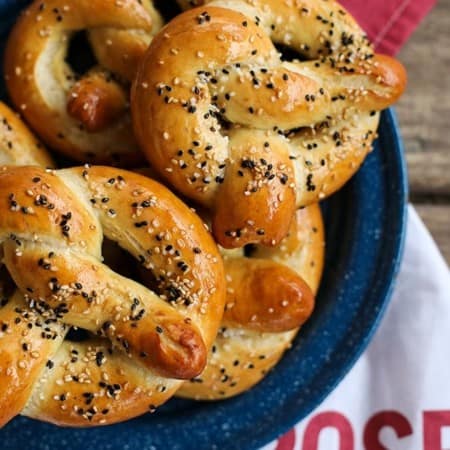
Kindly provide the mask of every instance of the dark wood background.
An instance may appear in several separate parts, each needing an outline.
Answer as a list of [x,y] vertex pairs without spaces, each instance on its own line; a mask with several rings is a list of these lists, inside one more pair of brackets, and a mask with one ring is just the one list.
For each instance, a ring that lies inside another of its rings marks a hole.
[[406,151],[410,181],[410,198],[435,239],[448,263],[450,262],[450,0],[440,0],[434,10],[427,16],[402,50],[398,56],[407,68],[409,81],[407,90],[397,106],[397,110]]

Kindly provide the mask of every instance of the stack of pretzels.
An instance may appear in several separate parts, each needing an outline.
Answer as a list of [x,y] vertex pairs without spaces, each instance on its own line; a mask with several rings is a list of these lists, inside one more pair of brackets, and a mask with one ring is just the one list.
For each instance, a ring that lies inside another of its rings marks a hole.
[[[396,60],[376,53],[355,20],[335,0],[248,0],[178,1],[183,12],[171,18],[161,14],[149,0],[35,0],[25,9],[11,31],[5,50],[4,77],[13,110],[0,102],[0,239],[2,258],[0,272],[0,427],[19,414],[60,425],[80,427],[110,424],[152,411],[176,394],[189,399],[217,400],[240,394],[260,381],[288,350],[300,328],[312,314],[323,268],[325,241],[319,201],[334,193],[359,169],[376,138],[380,112],[401,97],[407,79],[403,68]],[[89,63],[78,62],[79,55],[91,55]],[[75,40],[83,42],[84,48],[73,50]]]

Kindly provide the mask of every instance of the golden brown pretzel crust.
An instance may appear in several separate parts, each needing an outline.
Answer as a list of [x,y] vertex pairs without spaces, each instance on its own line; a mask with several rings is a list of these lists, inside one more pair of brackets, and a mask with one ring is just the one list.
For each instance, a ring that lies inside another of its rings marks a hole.
[[[131,172],[105,167],[79,168],[47,172],[37,167],[4,167],[0,174],[0,236],[3,246],[5,266],[23,295],[16,294],[0,311],[0,379],[4,388],[0,403],[3,424],[18,413],[60,424],[72,426],[111,423],[127,419],[154,408],[169,398],[181,384],[175,378],[186,379],[200,374],[205,364],[206,354],[214,339],[224,308],[224,276],[220,256],[202,221],[171,193],[157,182]],[[133,255],[157,279],[156,294],[139,284],[116,273],[101,263],[101,244],[103,233]],[[82,328],[100,337],[79,343],[63,341],[68,325]]]
[[39,141],[35,137],[17,115],[7,105],[0,101],[0,165],[36,165],[46,167],[54,167],[54,163],[48,153]]
[[[43,322],[36,312],[30,311],[26,318],[21,316],[15,309],[22,306],[21,296],[17,291],[10,299],[11,293],[5,289],[6,281],[0,278],[0,299],[1,315],[0,338],[0,358],[3,362],[0,371],[0,383],[4,399],[0,413],[0,425],[5,423],[9,418],[19,414],[30,395],[32,387],[28,380],[38,377],[40,368],[38,364],[28,365],[21,358],[24,344],[28,349],[28,344],[22,340],[17,340],[17,335],[28,336],[40,336],[40,328],[35,326],[34,330],[28,330],[28,324],[34,322]],[[17,115],[4,103],[0,101],[0,164],[5,165],[32,165],[54,167],[50,156]],[[42,354],[47,354],[52,351],[57,342],[39,339],[33,349],[35,358]],[[18,333],[13,333],[7,323],[15,323]],[[56,326],[56,330],[60,333],[62,324]]]
[[[287,319],[296,309],[291,307],[290,303],[299,299],[296,292],[290,293],[284,282],[288,279],[299,288],[306,282],[314,294],[317,292],[323,268],[324,252],[324,234],[323,223],[319,206],[315,204],[298,211],[287,236],[278,247],[272,248],[256,246],[250,258],[244,259],[241,251],[224,252],[227,283],[227,298],[226,309],[233,311],[236,294],[241,295],[242,291],[247,294],[247,303],[257,303],[259,298],[267,309],[266,320],[249,320],[245,324],[243,319],[248,318],[248,314],[239,315],[240,311],[235,314],[242,323],[228,320],[226,312],[217,338],[208,356],[208,365],[201,375],[184,384],[177,394],[183,397],[205,400],[219,400],[236,395],[249,389],[263,378],[278,361],[289,346],[297,333],[298,328],[292,330],[294,322],[299,327],[311,312],[313,304],[309,288],[303,290],[305,311],[304,316],[292,315],[291,321],[285,319],[282,324],[276,316]],[[232,269],[234,265],[242,264],[251,266],[254,260],[256,274],[246,274],[250,277],[257,276],[259,266],[272,267],[276,269],[264,282],[275,287],[265,293],[257,289],[253,292],[247,288],[248,280]],[[269,315],[275,317],[267,329]],[[273,312],[269,311],[271,300]],[[273,295],[270,300],[266,295]],[[283,308],[289,310],[284,314]]]
[[[89,132],[101,131],[116,120],[128,110],[129,101],[128,88],[136,73],[138,65],[153,36],[157,33],[162,26],[163,22],[162,18],[153,5],[152,0],[139,0],[139,4],[145,9],[151,20],[151,30],[143,29],[95,28],[89,30],[88,37],[94,53],[102,68],[106,68],[107,72],[103,74],[107,81],[106,85],[94,72],[91,76],[88,72],[73,88],[69,97],[77,110],[75,116],[69,106],[68,112],[73,117],[81,121]],[[111,82],[111,72],[122,80],[121,84]],[[80,97],[77,92],[80,87],[81,83],[82,91],[85,95]],[[86,109],[90,113],[86,119]]]
[[163,19],[155,8],[152,0],[139,0],[139,2],[148,14],[151,20],[151,31],[141,30],[137,29],[131,30],[123,30],[115,28],[94,28],[89,31],[89,40],[96,56],[101,65],[110,71],[131,82],[135,76],[138,65],[153,36],[162,28],[163,23]]
[[225,258],[225,270],[228,282],[227,301],[222,325],[228,327],[235,326],[265,332],[281,332],[300,327],[310,316],[314,307],[314,295],[305,281],[294,271],[285,266],[268,259],[246,258]]
[[[24,11],[9,36],[5,52],[5,78],[9,94],[14,104],[31,126],[48,145],[74,159],[105,164],[136,165],[142,160],[141,154],[136,145],[131,126],[131,119],[127,109],[107,118],[107,123],[99,125],[100,121],[93,127],[78,110],[76,115],[70,114],[73,110],[67,111],[67,102],[73,99],[77,92],[73,88],[76,81],[75,75],[65,61],[68,45],[71,37],[76,31],[96,28],[100,34],[105,30],[121,30],[122,34],[131,33],[127,40],[140,40],[139,36],[134,36],[131,30],[140,30],[141,34],[149,34],[151,30],[151,19],[144,7],[136,0],[125,0],[118,2],[114,0],[36,0]],[[110,89],[105,89],[103,83],[97,83],[95,77],[93,81],[96,87],[85,102],[87,108],[92,108],[92,102],[100,105],[105,102],[104,109],[108,109],[111,103],[108,99]],[[96,41],[95,48],[100,48],[100,43]],[[109,75],[109,83],[114,82]],[[115,40],[124,40],[120,36]]]
[[95,132],[104,130],[112,122],[116,120],[125,113],[127,106],[127,97],[125,91],[120,85],[111,82],[109,74],[101,71],[94,71],[76,83],[72,88],[68,96],[67,107],[67,111],[70,116],[80,122],[88,132]]
[[[216,240],[225,248],[240,247],[251,241],[275,246],[287,232],[295,207],[318,201],[336,190],[357,170],[372,145],[378,123],[378,111],[390,105],[399,97],[405,87],[405,74],[401,65],[391,58],[374,54],[361,29],[335,2],[308,2],[307,14],[291,2],[269,2],[220,1],[213,4],[244,11],[245,15],[230,9],[209,5],[189,11],[177,17],[155,37],[140,67],[132,92],[132,110],[137,138],[153,166],[176,188],[185,195],[214,210],[213,231]],[[272,41],[285,43],[303,52],[309,61],[287,63],[281,61]]]

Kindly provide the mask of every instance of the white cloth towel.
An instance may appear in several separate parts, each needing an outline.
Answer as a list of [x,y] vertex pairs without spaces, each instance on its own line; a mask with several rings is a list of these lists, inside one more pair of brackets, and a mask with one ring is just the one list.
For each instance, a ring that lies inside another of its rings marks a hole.
[[367,349],[344,379],[320,406],[296,426],[294,431],[279,442],[271,443],[263,449],[294,450],[450,450],[450,274],[449,269],[432,238],[414,209],[409,206],[405,252],[393,296],[381,324]]

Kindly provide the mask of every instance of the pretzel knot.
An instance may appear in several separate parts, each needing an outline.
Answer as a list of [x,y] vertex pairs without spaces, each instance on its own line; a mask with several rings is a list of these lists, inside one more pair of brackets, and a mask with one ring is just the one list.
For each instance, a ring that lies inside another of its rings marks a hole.
[[[368,152],[375,137],[379,118],[377,112],[394,102],[405,88],[405,74],[401,65],[389,57],[374,54],[364,34],[351,17],[332,1],[314,1],[294,2],[256,1],[249,3],[241,1],[224,1],[213,4],[242,10],[246,14],[210,5],[186,12],[173,20],[154,39],[139,68],[132,92],[132,111],[137,138],[153,166],[174,186],[185,195],[214,210],[212,226],[215,239],[225,248],[240,247],[252,241],[274,246],[286,235],[296,207],[316,202],[338,189],[357,169]],[[306,61],[283,62],[273,43],[285,43],[300,52]]]
[[[108,164],[135,165],[142,159],[133,135],[128,103],[128,85],[134,75],[137,64],[151,39],[151,35],[161,27],[161,20],[149,1],[141,3],[136,0],[107,0],[100,2],[88,0],[36,0],[25,10],[10,34],[5,51],[5,78],[11,99],[30,125],[48,145],[74,159]],[[71,40],[76,33],[85,30],[99,63],[80,78],[66,61]]]
[[227,284],[227,294],[224,317],[218,335],[208,356],[208,363],[202,374],[185,383],[177,394],[184,397],[199,399],[221,399],[236,395],[248,389],[261,380],[279,360],[296,335],[299,329],[309,317],[314,307],[314,296],[317,291],[322,273],[324,254],[324,228],[319,206],[314,204],[297,212],[289,230],[288,236],[284,238],[280,246],[270,248],[259,245],[253,246],[245,255],[242,249],[223,251]]
[[[7,167],[0,174],[0,206],[4,212],[0,219],[0,228],[5,266],[20,292],[2,302],[0,312],[0,379],[3,393],[0,399],[0,425],[19,413],[56,423],[74,426],[109,423],[127,419],[154,408],[169,398],[181,384],[180,379],[189,379],[199,374],[205,366],[207,353],[218,329],[224,306],[224,279],[222,263],[216,247],[200,219],[166,189],[154,181],[133,173],[104,167],[79,168],[48,172],[34,167]],[[116,242],[152,272],[153,291],[113,271],[100,261],[103,235]],[[88,331],[92,337],[83,343],[64,340],[69,327],[77,327]]]

